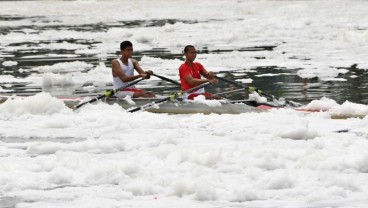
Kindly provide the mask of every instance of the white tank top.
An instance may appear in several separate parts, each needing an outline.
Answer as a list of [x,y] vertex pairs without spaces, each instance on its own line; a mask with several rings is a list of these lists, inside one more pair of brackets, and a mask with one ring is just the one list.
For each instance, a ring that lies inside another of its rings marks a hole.
[[[118,62],[122,71],[122,72],[128,76],[133,76],[134,74],[134,66],[131,60],[132,59],[128,59],[128,65],[123,64],[121,60],[120,59],[116,59]],[[126,86],[131,82],[124,82],[119,78],[121,77],[115,76],[117,77],[113,77],[113,82],[115,90],[116,89],[121,88]],[[132,86],[128,88],[134,88],[136,87]]]

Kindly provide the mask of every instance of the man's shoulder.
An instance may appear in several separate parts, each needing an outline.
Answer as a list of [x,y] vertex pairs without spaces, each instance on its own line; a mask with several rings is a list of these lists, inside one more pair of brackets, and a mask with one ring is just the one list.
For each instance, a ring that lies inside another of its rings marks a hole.
[[185,62],[181,64],[179,68],[180,69],[185,68],[189,67],[188,66]]
[[112,62],[112,64],[119,64],[119,59],[113,59]]
[[203,67],[203,65],[201,63],[197,62],[193,62],[193,64],[199,66]]
[[131,58],[129,60],[133,63],[137,63],[139,62],[135,59]]
[[203,65],[202,64],[198,62],[194,62],[193,64],[195,67],[196,68],[201,70],[204,69]]

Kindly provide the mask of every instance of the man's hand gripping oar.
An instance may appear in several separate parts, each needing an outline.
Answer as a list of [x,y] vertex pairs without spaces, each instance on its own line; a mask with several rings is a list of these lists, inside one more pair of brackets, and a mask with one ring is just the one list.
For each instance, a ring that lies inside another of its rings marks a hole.
[[73,108],[75,110],[85,105],[85,104],[92,103],[99,100],[113,96],[115,93],[119,92],[119,91],[134,85],[143,80],[145,79],[143,78],[136,80],[123,87],[113,90],[108,90],[103,94],[96,97],[88,101],[81,103],[77,105]]
[[[233,84],[237,86],[245,89],[249,91],[250,92],[256,92],[260,95],[273,100],[278,100],[281,98],[278,98],[273,95],[268,94],[262,91],[255,87],[248,87],[241,84],[237,82],[221,77],[216,76],[216,78],[220,80],[228,83]],[[288,105],[295,108],[303,106],[302,105],[302,104],[287,100],[283,98]]]
[[180,98],[186,93],[191,93],[208,85],[212,83],[207,82],[192,88],[185,91],[179,91],[175,93],[174,93],[169,96],[153,102],[134,108],[130,110],[127,111],[131,113],[142,110],[150,108],[158,104],[160,104],[164,103],[168,101],[172,101],[176,100]]

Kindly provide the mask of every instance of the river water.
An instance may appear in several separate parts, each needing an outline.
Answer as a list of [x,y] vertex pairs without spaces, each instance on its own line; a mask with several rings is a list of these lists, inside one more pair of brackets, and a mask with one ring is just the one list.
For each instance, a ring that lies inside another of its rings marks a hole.
[[[100,93],[111,87],[111,82],[106,82],[104,86],[98,85],[92,90],[85,91],[83,87],[95,84],[87,78],[81,82],[72,84],[42,85],[42,82],[32,82],[32,77],[41,77],[45,72],[36,67],[52,66],[56,64],[79,61],[96,66],[103,64],[109,73],[112,59],[117,58],[119,53],[115,50],[121,40],[112,35],[99,39],[104,34],[108,35],[110,31],[118,30],[148,32],[159,28],[175,26],[182,24],[188,26],[221,24],[225,20],[200,18],[196,19],[164,19],[154,18],[150,19],[122,20],[111,22],[101,22],[81,24],[68,23],[65,19],[74,15],[62,15],[58,18],[52,15],[38,15],[36,11],[34,15],[8,14],[0,14],[0,34],[3,40],[0,41],[0,69],[2,94],[32,94],[43,91],[56,95],[60,95]],[[352,55],[347,53],[346,60],[341,66],[335,64],[334,68],[344,72],[333,75],[328,79],[316,76],[310,77],[305,77],[298,75],[298,71],[303,70],[305,65],[287,67],[281,62],[310,61],[310,59],[305,57],[291,54],[281,61],[267,62],[270,58],[267,54],[280,53],[289,54],[281,48],[288,42],[279,43],[263,41],[261,43],[235,47],[234,44],[226,45],[216,45],[216,43],[198,44],[199,56],[219,57],[215,60],[234,52],[244,53],[257,61],[250,66],[246,64],[247,60],[241,61],[230,68],[217,68],[216,72],[232,80],[252,79],[252,83],[247,85],[255,86],[267,93],[305,104],[313,100],[328,97],[341,103],[347,100],[358,103],[368,104],[368,70],[357,68],[357,64],[348,60]],[[183,60],[181,46],[164,44],[161,48],[158,43],[152,44],[148,34],[137,41],[140,43],[135,48],[134,58],[140,61],[143,56],[158,58],[163,62],[173,60]],[[236,91],[233,86],[221,82],[217,85],[210,87],[209,91],[216,93],[231,91],[220,95],[231,99],[242,99],[248,95],[243,91]],[[169,91],[161,91],[162,87],[173,87],[168,83],[156,80],[142,83],[143,87],[158,93],[164,94]],[[175,77],[179,65],[171,64],[166,67],[171,77]],[[184,30],[189,37],[202,35],[200,31],[190,36],[191,31]],[[10,80],[4,75],[8,75],[19,80],[18,81]],[[81,73],[86,73],[94,67],[87,67]],[[161,68],[159,64],[152,64],[148,67]],[[134,44],[134,36],[127,34],[125,40],[132,36]],[[323,71],[327,67],[321,66],[318,70]],[[16,62],[16,64],[6,64],[7,61]],[[108,48],[113,42],[115,48]],[[26,79],[26,82],[19,82],[20,79]],[[301,38],[300,42],[309,43]],[[365,30],[357,27],[356,31]],[[219,61],[216,66],[221,66],[221,61]],[[37,37],[25,38],[29,35]],[[144,43],[150,43],[141,48]],[[55,74],[64,74],[59,71]],[[230,21],[241,21],[242,19]],[[319,67],[318,62],[315,67]],[[224,38],[220,36],[220,40]]]

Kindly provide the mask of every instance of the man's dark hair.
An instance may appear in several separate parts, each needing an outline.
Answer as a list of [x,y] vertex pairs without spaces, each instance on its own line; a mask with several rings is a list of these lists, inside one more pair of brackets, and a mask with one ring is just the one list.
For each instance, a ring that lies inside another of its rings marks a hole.
[[195,47],[191,45],[188,45],[184,47],[184,53],[187,53],[190,47],[191,48],[195,48]]
[[122,42],[121,42],[120,46],[120,50],[123,50],[127,47],[133,47],[133,44],[129,41],[124,41]]

